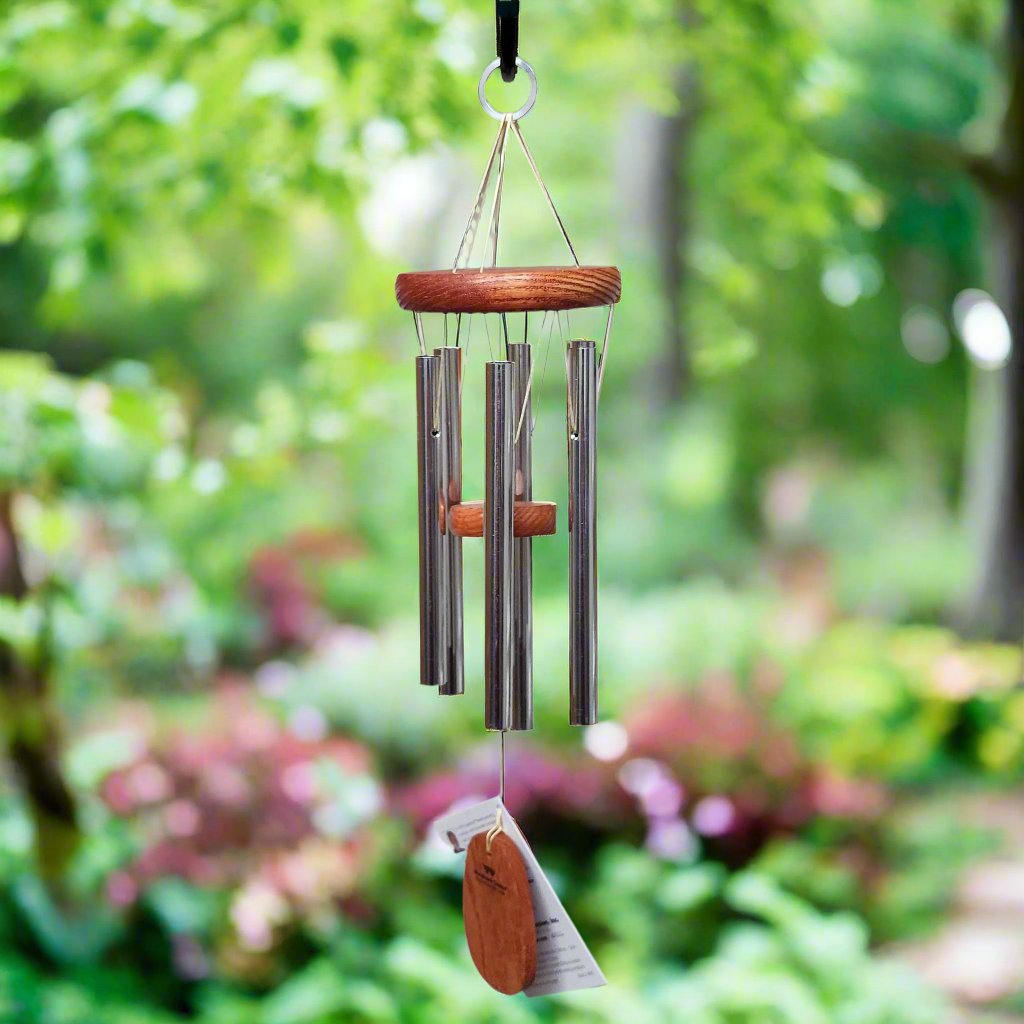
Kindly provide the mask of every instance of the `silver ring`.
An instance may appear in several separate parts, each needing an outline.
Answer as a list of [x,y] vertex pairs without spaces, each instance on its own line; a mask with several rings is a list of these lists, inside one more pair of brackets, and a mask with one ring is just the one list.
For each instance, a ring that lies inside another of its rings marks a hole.
[[[535,104],[538,93],[538,84],[536,74],[529,63],[517,57],[515,62],[517,67],[525,71],[530,81],[530,94],[523,106],[510,114],[511,118],[516,121],[527,115]],[[478,97],[481,105],[486,113],[494,119],[500,121],[504,119],[507,115],[495,109],[487,100],[485,94],[486,84],[490,77],[500,66],[500,59],[495,59],[485,67],[480,79],[478,89]]]

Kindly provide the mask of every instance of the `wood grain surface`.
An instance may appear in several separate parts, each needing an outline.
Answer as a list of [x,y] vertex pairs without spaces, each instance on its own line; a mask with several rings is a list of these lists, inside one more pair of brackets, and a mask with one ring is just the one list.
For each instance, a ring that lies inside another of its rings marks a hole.
[[[557,506],[554,502],[515,501],[513,511],[513,531],[515,537],[528,537],[552,535],[556,533],[557,523]],[[483,501],[469,501],[450,506],[449,512],[449,524],[453,534],[462,537],[483,537]]]
[[621,278],[618,268],[607,266],[573,267],[489,268],[484,270],[432,271],[398,274],[395,286],[396,297],[401,308],[416,312],[451,313],[498,313],[565,310],[610,305],[618,302],[621,294]]
[[533,981],[536,973],[537,953],[534,913],[525,864],[514,842],[503,832],[495,836],[488,853],[485,833],[478,833],[471,841],[468,849],[463,886],[463,908],[465,932],[472,959],[482,977],[497,991],[510,995],[520,992]]

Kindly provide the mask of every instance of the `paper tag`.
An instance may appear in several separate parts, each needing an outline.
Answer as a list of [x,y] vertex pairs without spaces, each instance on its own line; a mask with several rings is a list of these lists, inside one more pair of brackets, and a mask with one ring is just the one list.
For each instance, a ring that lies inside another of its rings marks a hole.
[[601,986],[608,983],[555,893],[518,826],[499,798],[495,798],[443,815],[435,821],[434,828],[440,839],[456,853],[464,853],[474,835],[485,832],[493,826],[497,807],[502,806],[503,828],[519,849],[525,862],[534,911],[537,942],[537,970],[533,983],[524,990],[527,996],[539,996]]

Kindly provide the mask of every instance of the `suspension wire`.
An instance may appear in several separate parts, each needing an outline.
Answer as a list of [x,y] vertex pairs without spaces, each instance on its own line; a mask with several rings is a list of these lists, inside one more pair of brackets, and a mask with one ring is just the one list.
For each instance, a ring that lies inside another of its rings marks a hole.
[[[510,114],[506,114],[503,119],[504,130],[498,155],[498,168],[490,220],[489,235],[491,251],[490,267],[494,267],[497,263],[497,251],[500,215],[508,135],[508,125],[513,124]],[[482,261],[480,270],[485,269]]]
[[[465,345],[463,349],[463,357],[460,361],[460,365],[459,398],[461,403],[463,391],[463,384],[470,355],[470,344],[472,332],[472,314],[467,314],[466,318],[467,328]],[[460,322],[462,314],[458,314]]]
[[556,208],[548,188],[544,181],[531,152],[527,144],[517,121],[511,121],[511,127],[527,160],[536,180],[546,199],[550,210],[555,219],[564,240],[569,250],[575,265],[579,267],[580,263],[561,217]]
[[422,315],[418,312],[414,312],[413,316],[415,328],[421,355],[426,355],[426,348],[422,322]]
[[[529,403],[533,380],[534,368],[534,364],[531,357],[530,364],[530,369],[521,407],[517,422],[514,438],[514,446],[518,443],[527,407]],[[531,423],[530,430],[531,436],[533,431],[533,426]]]
[[615,305],[609,304],[603,343],[598,369],[597,390],[597,399],[600,400],[601,390],[603,382],[606,361],[610,339]]
[[[435,434],[438,434],[441,428],[442,414],[442,405],[444,388],[441,382],[441,367],[438,365],[438,384],[434,401],[433,420],[433,429]],[[444,334],[443,342],[445,347],[447,346],[447,315],[445,315]],[[439,354],[438,349],[433,349],[434,357],[437,358]],[[439,364],[444,360],[438,359]]]
[[504,141],[507,131],[507,123],[502,119],[481,181],[474,204],[456,255],[452,269],[454,273],[457,269],[468,241],[468,250],[466,254],[466,261],[468,265],[482,212],[496,156]]
[[[552,318],[548,328],[548,335],[542,372],[540,383],[540,388],[542,391],[546,376],[549,358],[552,345],[554,329],[554,319]],[[541,330],[543,334],[543,329],[544,321],[542,321]],[[545,312],[545,321],[548,315],[547,312]]]
[[487,313],[482,314],[482,318],[487,338],[489,354],[492,361],[494,360],[494,353],[492,340],[490,334],[487,317]]
[[566,376],[567,392],[567,418],[570,431],[575,434],[577,430],[577,422],[576,409],[573,403],[573,394],[570,385],[570,351],[565,337],[562,333],[561,317],[559,314],[558,318],[560,338],[562,343],[564,364]]

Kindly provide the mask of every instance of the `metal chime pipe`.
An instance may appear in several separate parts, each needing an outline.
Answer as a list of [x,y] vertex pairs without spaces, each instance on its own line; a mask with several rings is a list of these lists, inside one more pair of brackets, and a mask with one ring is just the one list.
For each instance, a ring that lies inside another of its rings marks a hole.
[[484,531],[485,561],[485,727],[490,730],[508,730],[511,725],[512,698],[511,679],[512,674],[513,534],[514,450],[513,441],[516,415],[513,397],[514,364],[506,360],[486,363],[486,421]]
[[463,562],[462,539],[447,527],[450,507],[462,501],[461,357],[461,348],[446,347],[437,351],[440,356],[442,479],[441,489],[445,588],[445,630],[442,655],[443,677],[439,692],[443,695],[459,695],[464,693],[464,640]]
[[568,407],[567,411],[569,535],[569,720],[571,725],[591,725],[598,721],[596,495],[597,372],[595,341],[570,341],[568,352]]
[[443,556],[441,522],[442,505],[440,491],[443,454],[438,426],[440,373],[441,359],[433,355],[416,356],[417,443],[420,600],[420,683],[424,685],[438,685],[443,681],[444,595]]
[[[511,728],[516,731],[533,729],[533,658],[532,589],[532,537],[520,537],[513,540],[513,624],[512,709]],[[532,501],[532,413],[529,386],[531,363],[531,349],[528,343],[508,344],[509,358],[514,367],[513,400],[515,428],[518,432],[514,457],[514,497],[516,501]]]

